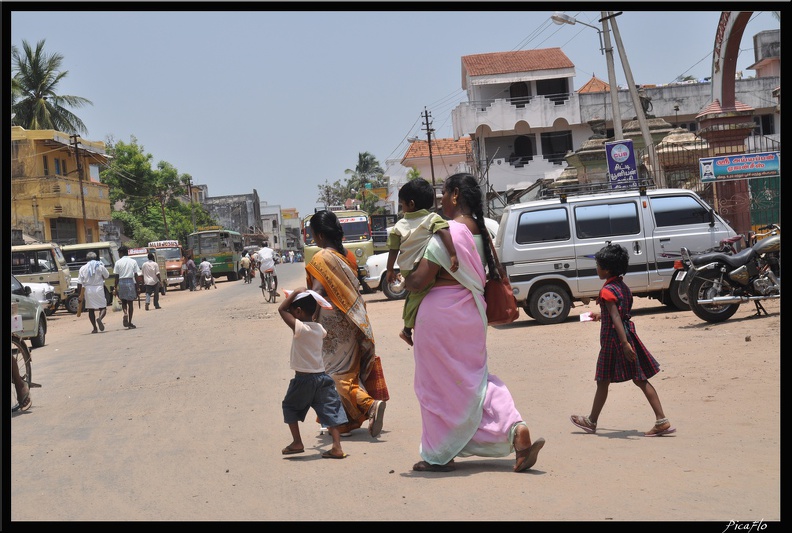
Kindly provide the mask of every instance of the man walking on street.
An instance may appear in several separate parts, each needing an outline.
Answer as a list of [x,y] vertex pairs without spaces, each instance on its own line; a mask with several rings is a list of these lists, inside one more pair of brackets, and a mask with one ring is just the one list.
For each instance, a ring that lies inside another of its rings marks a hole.
[[154,252],[148,254],[148,260],[141,267],[146,294],[145,310],[149,310],[151,296],[153,293],[155,309],[160,309],[159,301],[161,281],[161,275],[158,263],[155,260]]
[[123,318],[123,326],[129,329],[134,329],[137,327],[132,323],[133,309],[134,311],[133,303],[138,297],[138,286],[142,281],[142,273],[140,268],[135,260],[128,257],[128,250],[127,246],[123,245],[117,250],[120,258],[116,263],[114,269],[114,274],[117,274],[115,289],[116,293],[121,301],[124,315]]
[[[97,333],[105,329],[103,322],[106,314],[107,300],[105,294],[105,280],[110,276],[109,272],[101,261],[97,260],[97,254],[92,251],[86,254],[87,263],[79,268],[77,288],[78,295],[84,288],[84,305],[88,312],[89,319],[93,328],[92,333]],[[99,315],[97,318],[95,312],[99,310]]]

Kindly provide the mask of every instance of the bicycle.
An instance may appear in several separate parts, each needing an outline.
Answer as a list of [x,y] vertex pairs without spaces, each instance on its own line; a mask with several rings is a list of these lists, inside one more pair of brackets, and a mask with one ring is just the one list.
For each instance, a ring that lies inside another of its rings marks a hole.
[[[16,335],[12,334],[12,346],[11,350],[12,360],[12,365],[16,364],[19,370],[20,376],[27,385],[29,390],[35,387],[40,387],[41,385],[32,382],[32,375],[31,354],[24,340]],[[15,412],[20,409],[19,402],[17,395],[16,387],[13,381],[13,371],[12,373],[12,407],[11,411]]]
[[272,303],[276,303],[277,293],[277,289],[273,275],[273,270],[269,270],[265,271],[263,275],[261,289],[262,287],[262,293],[266,301]]

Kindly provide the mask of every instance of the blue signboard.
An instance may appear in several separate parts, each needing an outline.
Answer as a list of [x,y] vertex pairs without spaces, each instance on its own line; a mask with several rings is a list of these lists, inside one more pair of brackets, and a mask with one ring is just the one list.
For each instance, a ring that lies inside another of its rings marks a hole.
[[638,181],[638,173],[632,140],[620,140],[605,143],[605,148],[608,167],[608,173],[611,189],[632,188],[637,187]]
[[701,182],[724,181],[734,179],[778,177],[780,173],[780,152],[762,152],[760,153],[741,154],[699,159]]

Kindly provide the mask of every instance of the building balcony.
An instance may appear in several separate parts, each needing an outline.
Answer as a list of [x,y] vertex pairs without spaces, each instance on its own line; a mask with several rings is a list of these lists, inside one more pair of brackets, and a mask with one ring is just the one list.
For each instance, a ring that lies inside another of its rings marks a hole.
[[518,129],[518,123],[523,122],[531,129],[553,129],[556,125],[556,121],[561,119],[570,124],[581,124],[580,107],[577,93],[566,93],[568,94],[532,96],[464,102],[457,106],[452,112],[454,138],[459,138],[465,135],[475,135],[480,126],[486,126],[493,132],[511,132]]
[[[41,221],[47,218],[83,218],[83,198],[80,193],[80,181],[78,177],[54,175],[40,177],[18,177],[11,180],[12,209],[21,216],[30,216]],[[90,220],[107,221],[112,219],[108,184],[83,179],[83,192],[85,207],[85,217]]]

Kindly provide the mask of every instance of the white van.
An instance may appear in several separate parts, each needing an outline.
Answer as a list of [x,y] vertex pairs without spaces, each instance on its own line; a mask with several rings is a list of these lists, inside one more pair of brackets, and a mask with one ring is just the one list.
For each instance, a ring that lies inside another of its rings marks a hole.
[[[72,313],[76,313],[77,294],[70,284],[71,276],[70,270],[61,248],[58,243],[36,243],[12,246],[12,274],[22,283],[30,282],[41,283],[47,283],[53,286],[58,295],[58,301]],[[73,312],[67,303],[73,303]]]
[[631,253],[629,271],[623,278],[635,295],[653,298],[684,311],[689,309],[686,295],[680,293],[674,263],[683,247],[696,251],[703,251],[718,245],[719,240],[737,235],[730,225],[693,191],[685,189],[642,189],[623,189],[575,195],[563,193],[557,197],[510,205],[504,208],[495,245],[500,260],[507,270],[517,301],[527,314],[542,324],[560,323],[566,319],[575,301],[588,302],[596,297],[604,282],[597,275],[594,254],[608,243],[621,244]]

